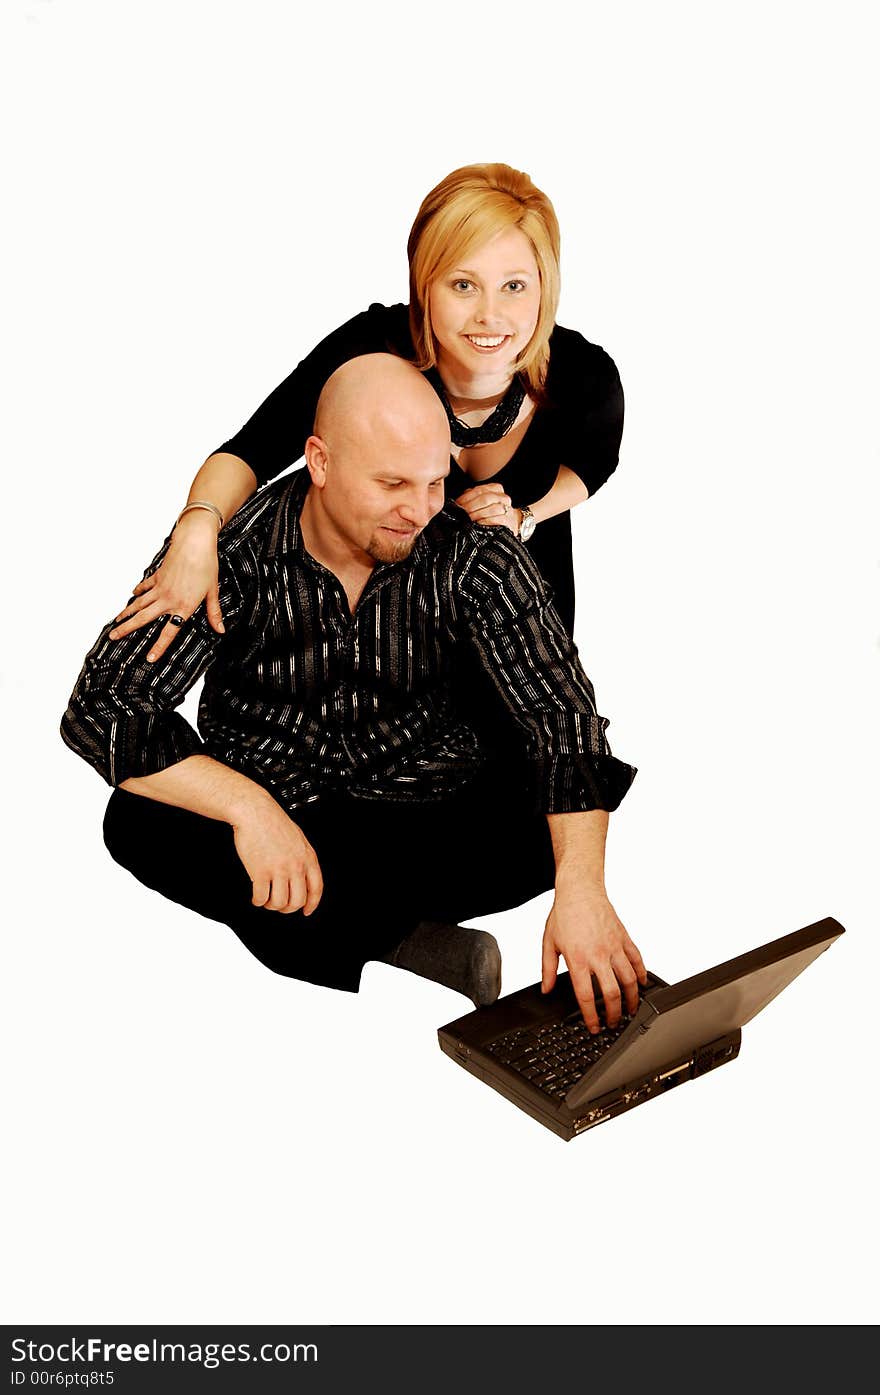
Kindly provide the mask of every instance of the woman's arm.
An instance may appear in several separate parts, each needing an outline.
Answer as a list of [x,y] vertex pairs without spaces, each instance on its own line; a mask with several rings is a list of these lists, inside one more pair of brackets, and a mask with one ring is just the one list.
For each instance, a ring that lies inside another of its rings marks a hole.
[[576,332],[556,326],[551,337],[551,355],[548,391],[554,407],[550,420],[549,461],[561,461],[551,488],[537,499],[510,498],[499,483],[487,482],[466,490],[456,500],[476,523],[507,526],[518,535],[522,522],[522,509],[528,505],[538,523],[570,510],[597,492],[617,466],[623,426],[624,400],[619,374],[612,358],[600,347],[590,343]]
[[468,513],[472,521],[488,525],[506,525],[518,536],[523,516],[523,507],[528,506],[538,523],[570,510],[590,497],[587,487],[577,474],[566,466],[560,466],[553,487],[536,501],[524,499],[515,503],[500,484],[490,482],[468,489],[454,501]]
[[[116,640],[165,615],[179,615],[187,620],[204,598],[208,620],[215,631],[224,633],[218,586],[217,538],[220,521],[210,509],[193,509],[183,514],[175,528],[162,565],[134,588],[133,601],[115,617],[116,625],[109,637]],[[217,452],[208,458],[197,473],[188,495],[187,503],[198,501],[213,504],[226,522],[254,492],[257,486],[256,475],[243,459],[229,453]],[[178,627],[169,621],[162,629],[147,655],[147,660],[153,664],[162,656],[177,635]]]
[[522,518],[522,507],[528,505],[538,524],[569,510],[586,500],[590,496],[587,487],[577,474],[565,465],[559,467],[554,484],[548,492],[536,501],[523,500],[513,507],[507,520],[514,531],[518,533]]
[[236,455],[220,451],[213,454],[204,462],[194,479],[187,498],[187,504],[197,500],[213,503],[220,511],[226,523],[234,514],[255,491],[258,483],[255,473],[245,461]]
[[[213,504],[227,523],[259,485],[277,476],[301,456],[305,440],[311,433],[317,401],[326,380],[343,362],[362,353],[399,351],[407,356],[408,330],[407,306],[386,307],[376,303],[325,338],[266,399],[242,428],[209,456],[194,479],[187,501]],[[161,567],[135,587],[132,600],[116,617],[117,625],[110,638],[119,638],[168,614],[188,618],[205,599],[210,623],[219,634],[224,631],[217,591],[217,536],[220,521],[210,509],[192,509],[179,521]],[[163,655],[179,630],[168,622],[159,633],[146,658],[152,663]]]

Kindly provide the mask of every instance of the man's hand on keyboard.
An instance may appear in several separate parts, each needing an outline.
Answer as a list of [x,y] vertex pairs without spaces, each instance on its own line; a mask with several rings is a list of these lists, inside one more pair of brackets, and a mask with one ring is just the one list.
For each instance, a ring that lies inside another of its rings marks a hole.
[[640,953],[601,887],[578,883],[568,886],[558,884],[553,907],[545,928],[542,952],[542,992],[549,992],[556,982],[559,956],[563,956],[569,971],[573,988],[587,1027],[595,1034],[601,1029],[592,980],[595,975],[604,1000],[605,1021],[610,1028],[620,1022],[622,1006],[632,1015],[638,1008],[638,984],[647,984],[647,973]]

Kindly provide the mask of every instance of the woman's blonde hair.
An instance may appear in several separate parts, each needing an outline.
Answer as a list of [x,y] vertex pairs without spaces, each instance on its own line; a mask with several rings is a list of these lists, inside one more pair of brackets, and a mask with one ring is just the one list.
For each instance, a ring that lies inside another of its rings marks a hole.
[[550,200],[532,182],[528,175],[501,163],[469,165],[452,172],[425,196],[408,238],[410,281],[410,325],[418,367],[424,371],[437,363],[436,346],[429,312],[429,293],[432,283],[461,262],[468,252],[508,229],[519,228],[530,241],[539,270],[541,295],[538,320],[532,338],[515,363],[514,371],[523,374],[531,397],[542,399],[549,360],[549,338],[555,323],[560,291],[560,236],[557,218]]

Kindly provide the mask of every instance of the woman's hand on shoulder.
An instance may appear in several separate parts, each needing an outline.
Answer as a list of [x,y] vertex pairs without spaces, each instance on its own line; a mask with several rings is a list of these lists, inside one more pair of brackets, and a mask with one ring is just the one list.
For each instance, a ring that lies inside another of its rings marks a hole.
[[[184,621],[190,618],[202,601],[206,602],[207,619],[216,632],[224,633],[218,583],[217,526],[212,518],[201,510],[194,511],[181,519],[174,531],[162,564],[134,588],[132,600],[115,618],[115,628],[108,633],[111,640],[119,639],[167,615],[180,616]],[[179,632],[179,625],[169,622],[162,629],[146,657],[149,662],[156,662],[164,654]]]
[[486,482],[467,489],[453,501],[466,512],[473,523],[492,526],[506,525],[516,534],[521,522],[520,511],[512,507],[511,500],[499,483]]

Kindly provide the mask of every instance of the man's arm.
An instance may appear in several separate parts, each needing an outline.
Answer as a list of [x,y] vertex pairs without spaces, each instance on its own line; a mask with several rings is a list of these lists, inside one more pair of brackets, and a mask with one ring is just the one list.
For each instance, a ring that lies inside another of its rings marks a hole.
[[[246,612],[257,571],[257,560],[246,544],[236,549],[234,564],[221,565],[220,589],[227,634],[221,637],[210,625],[203,604],[182,629],[179,643],[155,664],[147,659],[159,622],[111,642],[107,625],[86,658],[60,729],[63,739],[113,786],[232,825],[237,851],[253,883],[253,904],[287,912],[302,908],[309,915],[317,905],[323,888],[316,854],[296,824],[262,786],[202,752],[201,738],[176,710],[200,676],[234,640],[239,618]],[[151,565],[154,570],[164,554],[164,548]]]
[[593,1032],[599,1028],[591,976],[595,975],[606,1001],[606,1021],[615,1026],[620,1014],[621,988],[630,1009],[637,1000],[636,979],[647,980],[640,954],[610,904],[604,887],[604,849],[609,812],[618,806],[637,772],[613,756],[605,735],[607,720],[597,714],[592,684],[580,665],[574,646],[552,606],[538,569],[523,548],[504,531],[477,529],[461,553],[465,562],[454,583],[466,635],[514,721],[523,732],[542,808],[548,818],[556,863],[556,898],[545,932],[542,961],[542,984],[545,992],[554,985],[559,955],[565,958],[586,1023]]
[[[236,549],[235,567],[228,565],[224,556],[220,577],[220,588],[227,633],[222,637],[210,626],[203,603],[181,628],[179,642],[158,662],[149,662],[148,655],[162,625],[161,619],[114,642],[109,638],[112,622],[104,627],[85,659],[61,724],[61,737],[73,750],[95,768],[106,782],[116,787],[129,778],[150,775],[201,751],[203,744],[197,732],[176,710],[199,678],[234,641],[234,633],[251,589],[249,577],[255,572],[255,561],[245,545]],[[145,574],[153,574],[168,550],[169,538]]]
[[556,861],[556,883],[554,903],[545,928],[542,950],[542,992],[550,992],[556,981],[559,954],[565,958],[576,997],[589,1030],[595,1033],[600,1029],[592,981],[594,975],[603,996],[606,1022],[612,1027],[619,1022],[621,1011],[621,987],[627,1011],[632,1015],[638,1008],[638,983],[647,983],[647,974],[640,952],[621,923],[607,896],[604,879],[604,850],[608,824],[608,813],[598,810],[547,816]]
[[253,884],[252,904],[285,913],[301,910],[309,916],[318,904],[324,887],[316,853],[298,826],[266,790],[244,775],[205,755],[193,755],[156,773],[124,780],[120,788],[228,824],[233,828],[236,850]]

